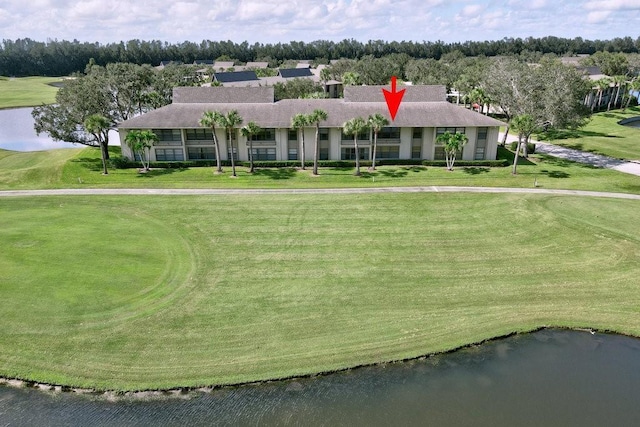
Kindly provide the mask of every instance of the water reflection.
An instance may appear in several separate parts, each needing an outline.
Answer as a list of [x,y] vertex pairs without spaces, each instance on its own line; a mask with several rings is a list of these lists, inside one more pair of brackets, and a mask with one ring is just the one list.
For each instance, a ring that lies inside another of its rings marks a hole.
[[158,398],[146,401],[126,399],[117,403],[72,394],[50,395],[33,390],[0,388],[0,419],[11,425],[329,425],[536,425],[635,425],[640,416],[640,340],[619,336],[563,331],[542,331],[530,335],[513,337],[455,353],[417,361],[360,369],[322,377],[224,389],[205,394],[194,394],[190,399]]
[[[60,148],[73,148],[84,147],[83,145],[51,140],[46,134],[36,135],[34,128],[34,121],[31,115],[32,108],[0,109],[0,148],[15,151],[33,151],[46,150]],[[111,131],[109,136],[111,145],[120,145],[117,131]]]

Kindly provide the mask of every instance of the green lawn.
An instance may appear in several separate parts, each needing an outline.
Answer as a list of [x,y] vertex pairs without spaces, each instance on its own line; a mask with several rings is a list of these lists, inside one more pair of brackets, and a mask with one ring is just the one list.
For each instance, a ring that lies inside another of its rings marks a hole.
[[515,331],[525,331],[542,326],[593,327],[640,335],[640,233],[637,226],[638,201],[533,195],[423,194],[185,196],[40,197],[0,199],[2,251],[0,255],[0,375],[68,385],[125,390],[234,383],[313,373],[441,351]]
[[580,130],[559,132],[547,135],[542,135],[543,139],[547,139],[554,144],[610,156],[616,158],[631,160],[640,160],[640,129],[616,124],[622,119],[640,116],[640,107],[634,107],[624,111],[616,110],[594,114],[589,124]]
[[[405,167],[393,166],[381,167],[375,172],[369,174],[364,167],[362,177],[353,177],[353,168],[321,168],[319,177],[313,177],[310,170],[304,171],[293,169],[260,169],[252,176],[243,168],[239,168],[238,179],[230,178],[231,168],[226,166],[224,175],[215,175],[211,167],[183,169],[158,169],[146,174],[141,174],[135,169],[111,169],[108,176],[101,175],[101,165],[99,149],[82,149],[66,149],[35,153],[24,153],[0,151],[0,189],[67,188],[322,188],[454,185],[452,186],[532,187],[536,179],[540,188],[551,188],[622,192],[640,194],[640,177],[609,170],[605,170],[544,156],[532,156],[530,161],[520,161],[518,176],[512,176],[510,167],[493,168],[481,167],[456,167],[452,173],[441,167]],[[503,150],[501,155],[512,158],[512,153]],[[119,151],[119,147],[112,147],[112,152],[115,156]],[[48,168],[46,172],[40,171],[44,167]]]
[[43,104],[49,104],[54,102],[57,88],[51,85],[51,83],[60,83],[64,80],[59,77],[36,77],[12,78],[0,77],[0,109],[5,108],[10,108],[36,106]]

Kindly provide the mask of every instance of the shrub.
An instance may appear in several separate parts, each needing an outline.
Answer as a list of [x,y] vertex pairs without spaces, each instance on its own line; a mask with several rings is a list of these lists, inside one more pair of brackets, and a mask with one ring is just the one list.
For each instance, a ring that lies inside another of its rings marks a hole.
[[[536,145],[537,144],[529,142],[528,144],[527,142],[527,150],[528,154],[532,154],[535,153]],[[511,143],[510,148],[514,153],[517,147],[517,141],[515,141]]]

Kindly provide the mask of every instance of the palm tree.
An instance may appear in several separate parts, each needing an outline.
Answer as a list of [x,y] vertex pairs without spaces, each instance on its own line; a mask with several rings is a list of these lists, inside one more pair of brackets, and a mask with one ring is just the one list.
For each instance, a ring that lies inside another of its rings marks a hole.
[[[634,92],[636,93],[640,92],[640,77],[634,77],[629,83],[629,89]],[[632,98],[634,98],[629,94],[628,93],[628,98],[624,109],[628,108]]]
[[255,122],[251,121],[241,128],[242,135],[246,137],[249,142],[249,154],[250,168],[249,173],[254,173],[253,150],[253,136],[259,133],[262,130]]
[[300,147],[300,151],[301,169],[305,171],[305,149],[304,132],[304,128],[309,125],[309,116],[304,114],[298,113],[293,116],[291,125],[293,129],[298,130],[298,139]]
[[241,125],[243,121],[237,110],[231,110],[225,115],[221,114],[218,118],[217,124],[221,127],[225,128],[227,133],[227,139],[231,153],[232,177],[237,177],[236,173],[235,164],[234,148],[233,139],[233,134],[235,127]]
[[216,162],[217,166],[216,173],[222,173],[223,171],[221,164],[221,160],[220,153],[219,143],[215,129],[217,124],[221,119],[222,114],[218,112],[209,111],[205,111],[202,117],[199,122],[199,125],[203,127],[210,128],[212,131],[214,144],[215,148]]
[[144,172],[149,172],[149,167],[150,157],[149,153],[150,149],[158,140],[158,136],[150,130],[130,130],[125,137],[125,142],[133,151],[138,153],[140,157]]
[[436,140],[437,143],[444,145],[445,156],[446,160],[447,169],[452,172],[457,152],[461,150],[468,140],[467,136],[463,133],[451,133],[447,131],[437,137]]
[[344,86],[351,86],[360,85],[361,83],[360,75],[359,74],[355,72],[347,71],[342,76],[342,82]]
[[515,153],[512,174],[517,174],[517,163],[518,159],[521,149],[522,143],[527,144],[529,140],[530,135],[534,133],[538,128],[533,117],[527,114],[524,114],[513,118],[511,125],[518,133],[518,142]]
[[322,121],[327,121],[328,115],[326,111],[320,109],[316,109],[308,116],[309,124],[315,124],[315,130],[316,128],[315,136],[313,168],[313,175],[318,175],[319,144],[319,133],[320,129],[319,124]]
[[103,168],[103,173],[104,175],[108,174],[107,165],[107,159],[109,158],[108,151],[108,134],[111,124],[108,118],[100,114],[92,114],[85,119],[84,124],[85,130],[93,136],[100,146]]
[[372,131],[374,135],[373,143],[373,147],[372,160],[371,170],[375,170],[376,153],[377,145],[377,139],[379,133],[383,127],[388,125],[389,121],[383,116],[379,113],[369,116],[367,121],[369,127]]
[[[598,90],[598,100],[597,105],[599,110],[601,106],[603,94],[605,90],[606,90],[610,87],[610,83],[611,83],[610,79],[606,77],[603,77],[595,82],[595,84]],[[593,112],[594,108],[593,104],[592,107],[591,111]]]
[[364,118],[360,117],[356,117],[349,120],[343,124],[343,130],[346,135],[353,135],[354,140],[355,154],[356,171],[354,173],[355,176],[360,176],[360,155],[357,140],[359,134],[367,130],[368,126],[367,122]]
[[[616,95],[613,102],[613,108],[616,108],[619,99],[622,86],[626,84],[627,80],[627,77],[623,75],[617,75],[613,77],[613,81],[616,87]],[[610,109],[611,103],[611,99],[608,106],[608,110]]]

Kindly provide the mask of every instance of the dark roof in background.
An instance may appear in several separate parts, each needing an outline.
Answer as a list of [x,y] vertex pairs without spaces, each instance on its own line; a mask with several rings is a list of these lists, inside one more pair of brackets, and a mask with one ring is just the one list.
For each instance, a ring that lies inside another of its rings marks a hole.
[[279,75],[284,78],[292,78],[307,77],[311,77],[314,75],[309,68],[294,68],[290,69],[279,69]]
[[207,103],[211,104],[230,103],[273,103],[274,97],[274,87],[175,87],[173,90],[173,104],[198,104]]
[[254,71],[249,70],[249,71],[222,72],[214,72],[214,80],[215,80],[221,83],[238,82],[255,80],[259,79]]
[[182,62],[180,61],[166,60],[164,60],[160,62],[160,66],[175,65],[182,65]]
[[198,59],[194,61],[194,65],[213,65],[215,61],[211,60],[202,59]]
[[[446,87],[442,85],[419,85],[415,86],[409,85],[398,85],[396,89],[398,91],[405,89],[405,93],[402,99],[402,103],[413,102],[437,102],[446,101]],[[349,102],[384,102],[385,100],[382,89],[391,90],[390,86],[379,86],[344,86],[344,99]]]
[[[396,120],[392,122],[385,102],[346,102],[341,99],[288,99],[275,102],[253,103],[227,103],[223,106],[219,103],[175,103],[120,123],[122,129],[187,128],[198,128],[200,119],[205,111],[210,110],[225,113],[231,110],[237,110],[244,122],[255,121],[260,127],[289,128],[293,116],[298,113],[308,114],[317,109],[324,109],[328,114],[327,121],[320,123],[322,127],[341,127],[346,120],[355,117],[365,117],[378,113],[389,119],[391,126],[404,127],[435,127],[500,126],[502,122],[465,108],[444,101],[438,102],[411,102],[402,104],[396,116]],[[236,91],[243,89],[256,90],[256,88],[227,88]]]

